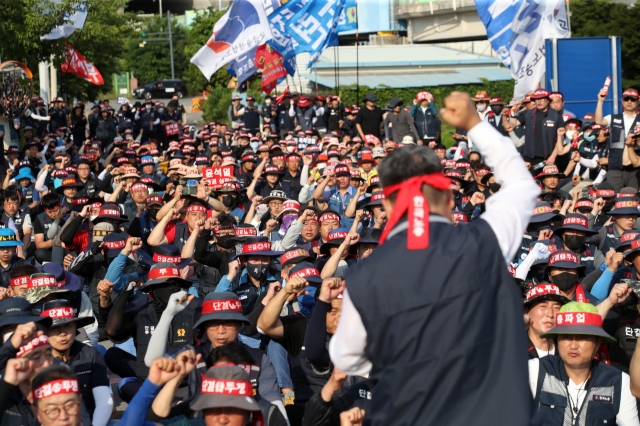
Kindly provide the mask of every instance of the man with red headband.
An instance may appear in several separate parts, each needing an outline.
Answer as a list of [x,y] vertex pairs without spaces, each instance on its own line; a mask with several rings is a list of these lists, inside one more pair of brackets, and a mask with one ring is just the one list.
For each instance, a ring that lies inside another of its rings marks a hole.
[[522,327],[522,297],[506,266],[514,254],[533,210],[539,190],[510,140],[502,136],[487,122],[480,120],[468,94],[454,92],[445,101],[442,118],[453,127],[466,129],[503,188],[487,200],[485,213],[477,220],[464,226],[452,226],[451,213],[454,203],[449,179],[444,177],[440,160],[433,151],[421,146],[407,146],[392,152],[380,166],[379,173],[385,196],[383,204],[390,218],[380,238],[381,245],[369,256],[348,269],[339,326],[330,343],[330,355],[335,367],[350,375],[370,374],[378,380],[367,415],[374,426],[394,424],[489,424],[528,425],[532,406],[531,394],[527,389],[526,343]]

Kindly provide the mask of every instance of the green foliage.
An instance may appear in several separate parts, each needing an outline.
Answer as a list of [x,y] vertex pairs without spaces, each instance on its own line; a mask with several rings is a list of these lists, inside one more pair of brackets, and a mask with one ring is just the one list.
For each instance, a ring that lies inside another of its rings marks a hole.
[[195,21],[184,40],[178,47],[182,51],[185,58],[185,71],[182,77],[187,84],[189,91],[193,94],[200,93],[206,90],[209,86],[214,87],[226,87],[230,80],[230,76],[226,71],[226,67],[223,67],[214,74],[209,81],[205,78],[199,68],[189,62],[199,49],[206,44],[212,34],[214,25],[224,14],[225,10],[220,11],[210,8],[204,13],[196,17]]
[[[640,86],[640,36],[637,31],[637,26],[640,19],[640,7],[627,5],[609,0],[572,0],[570,4],[571,16],[571,28],[573,37],[603,36],[621,36],[621,44],[623,87]],[[599,60],[596,58],[585,58],[584,61]]]
[[232,101],[232,90],[225,87],[227,86],[216,86],[211,90],[207,99],[203,107],[203,119],[207,122],[215,121],[216,122],[223,122],[230,126],[227,114],[228,109]]
[[[156,15],[150,18],[145,18],[137,24],[139,31],[132,31],[132,37],[125,42],[124,65],[126,70],[132,72],[134,77],[138,79],[138,85],[142,86],[156,80],[171,78],[171,73],[169,41],[151,41],[160,38],[168,38],[168,35],[153,35],[153,33],[168,32],[168,24],[166,14],[162,17]],[[188,31],[174,19],[172,23],[172,34],[174,50],[174,64],[175,78],[180,79],[185,71],[189,58],[185,57],[183,49],[179,48],[183,44]],[[138,46],[146,41],[144,47]]]

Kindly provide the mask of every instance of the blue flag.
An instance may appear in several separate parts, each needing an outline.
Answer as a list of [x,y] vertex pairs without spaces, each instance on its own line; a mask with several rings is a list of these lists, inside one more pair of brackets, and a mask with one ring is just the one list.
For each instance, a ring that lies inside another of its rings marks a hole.
[[488,38],[493,48],[498,54],[506,67],[511,68],[510,43],[514,34],[513,33],[512,25],[524,0],[502,1],[504,0],[475,0],[476,7],[479,16],[486,28]]
[[288,32],[287,25],[288,21],[300,10],[304,7],[304,0],[290,0],[273,12],[268,18],[273,38],[268,43],[270,46],[283,56],[285,69],[289,75],[294,75],[296,70],[296,54],[294,45],[295,41],[291,38]]
[[357,29],[357,9],[356,0],[346,0],[344,7],[340,16],[338,20],[338,24],[336,28],[336,32],[339,33],[350,31],[353,31]]
[[230,63],[226,71],[231,75],[237,77],[238,81],[238,87],[252,75],[257,71],[255,60],[256,52],[258,47],[255,47],[246,54],[238,58]]

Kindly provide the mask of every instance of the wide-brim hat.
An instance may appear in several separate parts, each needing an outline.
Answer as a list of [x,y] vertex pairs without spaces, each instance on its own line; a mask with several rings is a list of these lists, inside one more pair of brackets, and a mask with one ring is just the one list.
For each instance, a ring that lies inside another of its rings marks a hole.
[[100,208],[98,216],[91,221],[95,224],[104,220],[113,220],[121,222],[128,222],[129,218],[125,215],[122,215],[119,208],[116,204],[110,203],[104,203]]
[[560,179],[564,178],[565,176],[564,174],[560,172],[557,166],[551,165],[547,165],[549,166],[544,166],[541,172],[534,178],[537,179],[543,179],[549,177],[557,177]]
[[179,268],[175,264],[167,262],[161,262],[153,265],[148,273],[148,279],[139,290],[145,291],[149,291],[150,287],[161,284],[171,280],[183,288],[188,288],[193,284],[191,280],[187,280],[181,277]]
[[28,179],[33,180],[34,178],[32,174],[30,169],[26,167],[24,167],[20,169],[18,174],[13,179],[17,182],[23,179]]
[[553,232],[554,234],[560,236],[567,230],[571,230],[583,232],[588,236],[597,234],[598,232],[588,227],[588,220],[584,215],[580,214],[567,214],[563,220],[562,226],[557,228]]
[[247,237],[242,247],[242,250],[230,258],[230,262],[242,256],[254,256],[277,257],[281,256],[285,251],[276,251],[272,250],[272,244],[269,242],[267,237],[261,236],[253,236],[251,237]]
[[265,167],[262,176],[265,176],[269,174],[276,175],[283,175],[286,173],[285,172],[281,170],[276,166],[272,164],[269,164],[269,165]]
[[602,319],[595,306],[587,303],[575,302],[569,302],[562,307],[556,316],[556,325],[549,331],[541,335],[542,338],[552,338],[562,334],[595,336],[601,338],[604,343],[613,343],[617,340],[602,329]]
[[[550,270],[554,268],[571,269],[576,270],[578,277],[583,277],[585,274],[586,266],[579,263],[579,258],[575,253],[565,250],[559,250],[550,255],[547,261],[547,265],[544,271],[545,275],[549,277]],[[578,280],[576,277],[576,283]]]
[[[23,151],[25,151],[32,147],[32,146],[36,146],[39,153],[40,152],[44,149],[42,148],[44,148],[42,144],[38,142],[33,142],[33,141],[28,143],[24,146]],[[26,127],[25,130],[27,130]],[[31,130],[33,130],[32,128]]]
[[201,325],[209,321],[218,320],[228,320],[237,321],[248,324],[251,324],[250,320],[242,313],[242,306],[241,302],[236,294],[231,292],[209,292],[202,303],[201,315],[195,324],[193,329],[197,329]]
[[548,202],[541,201],[537,202],[532,215],[528,223],[537,223],[549,221],[561,217],[559,214],[554,212],[552,208]]
[[550,300],[559,302],[563,305],[570,302],[570,299],[563,295],[561,293],[559,289],[555,284],[545,283],[540,283],[527,292],[524,302],[524,307],[530,307],[542,301]]
[[15,233],[12,229],[8,228],[2,228],[0,231],[0,247],[9,247],[24,246],[23,242],[17,238]]
[[364,101],[367,102],[365,101],[377,102],[378,100],[378,99],[374,94],[370,93],[369,93],[365,96]]
[[84,188],[84,185],[80,183],[74,178],[67,178],[62,180],[61,185],[56,188],[56,192],[60,193],[58,194],[63,194],[64,189],[71,188],[78,188],[76,189]]
[[314,284],[322,284],[323,279],[321,277],[320,273],[314,264],[308,261],[304,261],[297,264],[289,271],[288,275],[289,279],[296,276],[303,278],[308,282]]
[[640,210],[638,210],[638,203],[634,196],[627,197],[620,197],[616,199],[614,204],[614,208],[606,213],[609,215],[640,215]]
[[269,195],[270,196],[266,197],[262,200],[262,204],[268,204],[270,201],[275,200],[280,200],[284,202],[288,199],[285,192],[280,190],[272,190]]
[[344,241],[348,234],[348,230],[343,228],[337,228],[331,231],[330,231],[327,237],[327,241],[323,243],[323,244],[320,248],[320,253],[324,255],[329,255],[329,249],[332,247],[340,246]]
[[75,293],[74,291],[62,288],[61,290],[56,286],[45,286],[41,287],[37,287],[28,289],[27,293],[20,295],[15,297],[21,297],[27,300],[31,305],[35,304],[39,302],[46,297],[52,294],[59,294],[61,298],[70,299],[74,297]]
[[295,264],[306,261],[309,262],[313,262],[314,258],[310,252],[304,249],[298,248],[294,248],[284,252],[280,259],[280,266],[284,267],[290,264]]
[[368,227],[363,227],[360,233],[360,238],[357,244],[378,244],[382,231],[382,230],[378,228]]
[[0,328],[13,325],[25,324],[31,322],[41,323],[47,327],[50,327],[52,320],[48,317],[42,317],[31,310],[31,304],[26,299],[19,297],[12,297],[0,301]]
[[82,283],[80,277],[74,274],[63,269],[62,265],[55,263],[49,262],[37,267],[40,272],[55,275],[58,287],[64,289],[64,290],[77,291],[81,289]]
[[[253,424],[265,425],[260,405],[253,396],[253,388],[248,374],[240,367],[233,365],[221,365],[209,369],[206,374],[202,379],[202,389],[198,394],[196,398],[189,404],[192,411],[201,411],[216,408],[235,408],[246,411],[253,412]],[[228,394],[226,388],[222,390],[217,390],[215,384],[221,383],[224,384],[227,382],[234,387],[241,383],[241,392],[236,387],[236,392],[232,395]]]
[[162,245],[155,247],[153,256],[142,250],[138,251],[138,255],[140,264],[150,267],[158,263],[165,262],[174,264],[178,269],[182,269],[189,265],[192,259],[190,258],[182,258],[180,250],[175,246],[168,244],[162,244]]
[[89,316],[77,317],[73,307],[68,300],[58,299],[43,303],[41,317],[47,317],[52,318],[51,327],[55,327],[70,323],[75,323],[77,328],[81,328],[94,323],[96,319],[93,315]]

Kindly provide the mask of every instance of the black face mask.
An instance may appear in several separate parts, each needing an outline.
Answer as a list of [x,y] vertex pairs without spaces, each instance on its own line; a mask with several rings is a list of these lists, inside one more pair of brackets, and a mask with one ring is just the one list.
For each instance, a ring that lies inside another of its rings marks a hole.
[[247,271],[248,274],[255,279],[260,280],[266,275],[268,267],[268,264],[260,264],[249,262],[248,262],[246,267]]
[[221,247],[225,249],[229,249],[233,248],[235,244],[235,240],[230,239],[235,237],[232,235],[226,235],[224,236],[220,236],[216,237],[216,244]]
[[492,193],[494,193],[498,192],[501,187],[501,185],[497,183],[491,183],[490,185],[489,183],[489,188]]
[[152,210],[148,210],[148,214],[150,218],[154,221],[157,221],[156,216],[157,218],[157,213],[160,211],[157,209],[150,209]]
[[491,108],[491,109],[494,113],[495,114],[500,115],[504,107],[501,105],[493,105],[489,107]]
[[170,283],[165,283],[153,288],[152,292],[153,296],[153,302],[155,307],[164,310],[168,303],[170,296],[175,293],[180,291],[182,288],[176,284]]
[[227,195],[225,196],[223,196],[223,200],[222,201],[224,206],[229,208],[234,206],[236,204],[236,200],[235,197]]
[[564,238],[564,243],[570,250],[574,251],[579,249],[582,247],[586,240],[586,236],[569,235],[565,235]]
[[481,163],[481,161],[479,160],[473,160],[471,162],[470,160],[470,164],[473,166],[474,165],[480,165]]
[[556,284],[561,291],[565,292],[577,284],[577,275],[567,272],[563,272],[551,277],[552,283]]

